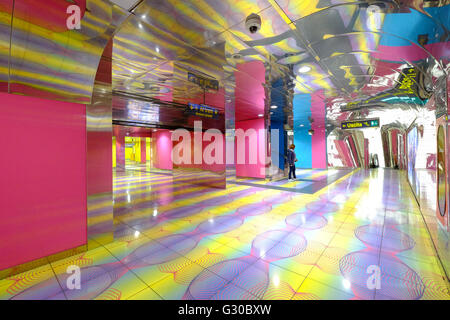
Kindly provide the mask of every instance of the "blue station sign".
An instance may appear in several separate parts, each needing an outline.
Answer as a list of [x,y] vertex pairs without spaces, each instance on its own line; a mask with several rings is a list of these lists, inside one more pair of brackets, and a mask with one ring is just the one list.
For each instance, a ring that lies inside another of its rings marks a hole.
[[187,114],[216,119],[219,117],[219,110],[215,108],[203,104],[199,104],[189,103],[186,112]]

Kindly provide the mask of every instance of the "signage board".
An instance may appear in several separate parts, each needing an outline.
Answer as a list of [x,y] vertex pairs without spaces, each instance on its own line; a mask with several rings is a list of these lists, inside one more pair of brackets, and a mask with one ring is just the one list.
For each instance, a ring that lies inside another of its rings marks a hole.
[[219,117],[219,110],[215,108],[206,105],[200,104],[189,103],[187,108],[186,111],[187,114],[216,119]]
[[217,80],[207,78],[196,75],[190,72],[188,72],[188,81],[192,82],[196,84],[205,89],[208,89],[219,90],[219,81]]
[[368,128],[379,127],[379,118],[375,118],[373,119],[359,120],[349,121],[345,121],[341,123],[341,129],[355,129]]
[[381,92],[367,99],[350,102],[341,107],[341,111],[347,111],[357,109],[362,107],[387,104],[404,103],[424,105],[427,102],[419,97],[418,88],[419,77],[416,68],[406,68],[402,70],[395,88]]

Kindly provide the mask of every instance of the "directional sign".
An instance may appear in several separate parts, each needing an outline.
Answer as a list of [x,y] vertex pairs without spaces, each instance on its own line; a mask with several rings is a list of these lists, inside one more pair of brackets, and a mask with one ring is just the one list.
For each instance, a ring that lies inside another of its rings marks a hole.
[[189,103],[187,109],[186,108],[186,113],[193,115],[210,118],[217,119],[219,116],[219,110],[212,107],[206,105],[200,104]]
[[376,119],[357,120],[353,121],[346,121],[341,123],[341,129],[355,129],[366,128],[379,127],[379,118],[374,118]]
[[208,89],[219,90],[219,81],[199,76],[192,73],[188,72],[188,81],[192,82],[196,84],[205,89]]
[[353,101],[341,106],[341,111],[347,111],[369,106],[383,105],[400,103],[424,105],[427,101],[425,97],[420,97],[418,84],[419,80],[419,72],[414,68],[406,68],[402,69],[395,88],[383,91],[375,95],[363,100]]

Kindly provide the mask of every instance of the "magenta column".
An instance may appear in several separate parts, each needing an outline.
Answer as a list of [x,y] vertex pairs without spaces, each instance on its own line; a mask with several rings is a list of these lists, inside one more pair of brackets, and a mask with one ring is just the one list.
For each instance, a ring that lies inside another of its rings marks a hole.
[[[263,155],[266,153],[264,132],[265,126],[265,119],[259,119],[244,121],[240,121],[235,123],[236,129],[235,133],[236,135],[235,152],[236,174],[237,177],[242,177],[265,178],[265,160]],[[260,152],[260,147],[264,151]]]
[[159,130],[155,132],[154,131],[153,136],[154,140],[156,140],[155,147],[156,148],[155,153],[155,160],[154,164],[155,168],[167,170],[173,170],[172,156],[172,152],[173,144],[171,138],[171,132],[168,130]]
[[[235,146],[235,158],[236,176],[243,177],[266,178],[266,169],[267,141],[264,135],[265,129],[265,101],[266,93],[263,85],[266,81],[266,70],[264,64],[260,61],[253,61],[237,65],[238,71],[235,72],[236,85],[235,92],[235,127],[236,131]],[[256,162],[252,161],[256,155]]]

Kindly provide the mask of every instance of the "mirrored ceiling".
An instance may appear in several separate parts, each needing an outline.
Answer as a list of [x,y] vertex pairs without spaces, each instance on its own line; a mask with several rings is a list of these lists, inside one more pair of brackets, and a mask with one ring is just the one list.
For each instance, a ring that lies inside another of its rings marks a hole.
[[[449,49],[449,1],[375,1],[315,0],[309,1],[271,0],[236,1],[228,0],[145,0],[139,2],[114,36],[113,57],[113,90],[179,104],[208,102],[223,111],[232,100],[236,107],[236,119],[250,119],[258,116],[262,111],[255,107],[255,96],[247,92],[263,91],[266,114],[273,96],[287,102],[284,110],[289,109],[289,102],[295,94],[316,94],[326,103],[328,121],[335,121],[347,118],[354,112],[367,107],[383,107],[387,110],[403,105],[415,109],[423,107],[440,78],[448,71]],[[220,82],[220,90],[204,90],[187,78],[189,73]],[[259,15],[262,25],[257,32],[251,33],[245,23],[247,17],[253,13]],[[244,88],[236,83],[253,84]],[[259,71],[262,67],[265,71],[262,78]],[[283,85],[274,85],[280,78]]]

